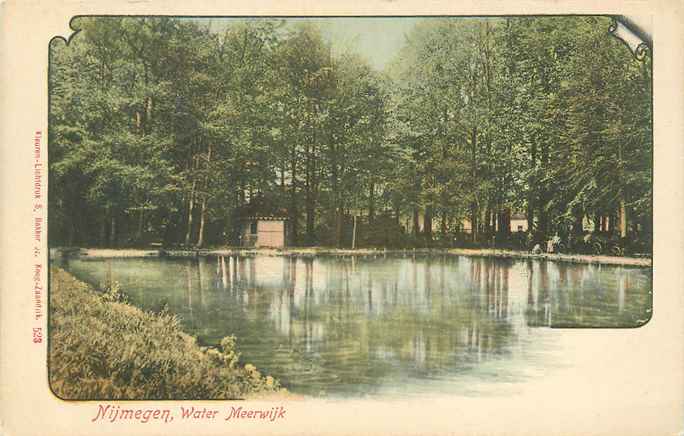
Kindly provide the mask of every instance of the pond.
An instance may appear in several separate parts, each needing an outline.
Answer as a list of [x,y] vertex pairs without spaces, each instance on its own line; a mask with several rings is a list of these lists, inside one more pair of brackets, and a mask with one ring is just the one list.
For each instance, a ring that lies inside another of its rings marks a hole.
[[502,392],[563,365],[563,352],[556,340],[563,331],[548,327],[637,327],[651,318],[651,269],[562,263],[540,260],[518,260],[452,256],[325,256],[307,257],[252,255],[183,259],[161,258],[67,259],[57,263],[80,279],[96,286],[117,280],[131,303],[144,309],[157,311],[165,307],[180,317],[184,330],[198,337],[199,343],[213,345],[229,334],[237,336],[242,363],[252,363],[263,372],[277,377],[291,391],[309,396],[344,397],[389,397],[438,393],[472,395]]

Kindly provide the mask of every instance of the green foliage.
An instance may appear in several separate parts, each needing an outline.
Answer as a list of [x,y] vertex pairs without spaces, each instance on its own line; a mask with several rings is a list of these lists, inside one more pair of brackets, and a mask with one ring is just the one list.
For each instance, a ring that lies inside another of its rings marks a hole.
[[195,339],[182,331],[178,319],[167,313],[157,314],[143,311],[120,301],[118,285],[113,285],[103,293],[99,293],[61,269],[51,268],[50,311],[49,379],[52,389],[62,399],[235,399],[281,391],[278,381],[269,376],[264,377],[251,365],[240,366],[235,337],[227,337],[222,340],[220,349],[202,349],[196,343]]
[[[620,41],[607,34],[608,17],[429,18],[416,25],[394,63],[381,74],[354,53],[340,50],[314,25],[303,21],[286,27],[282,21],[267,19],[237,20],[216,33],[197,20],[125,17],[81,18],[74,22],[82,31],[68,45],[53,42],[50,63],[50,239],[59,244],[141,245],[148,241],[197,245],[235,243],[234,219],[247,211],[288,215],[292,245],[349,245],[352,216],[362,216],[370,223],[378,216],[392,216],[391,244],[442,245],[465,239],[457,233],[464,218],[475,224],[470,243],[486,245],[511,241],[507,224],[513,212],[526,212],[535,241],[542,242],[558,234],[582,239],[581,219],[626,213],[630,240],[650,240],[652,168],[651,61],[637,62]],[[374,245],[380,240],[371,228],[367,243]]]
[[127,299],[126,295],[122,292],[121,288],[120,283],[116,281],[113,281],[108,283],[104,283],[100,285],[102,292],[99,296],[106,302],[114,302],[127,303]]
[[[492,236],[493,215],[508,214],[515,210],[527,212],[537,239],[542,242],[557,233],[568,233],[584,217],[614,214],[624,201],[630,227],[648,227],[651,218],[651,162],[652,146],[650,100],[650,59],[643,63],[636,61],[619,41],[605,33],[610,20],[600,17],[524,17],[499,19],[450,19],[432,20],[416,27],[392,71],[399,86],[396,97],[400,102],[397,116],[403,127],[403,142],[412,155],[415,175],[416,206],[478,222],[476,239],[485,242]],[[507,239],[507,235],[497,235],[498,242]]]

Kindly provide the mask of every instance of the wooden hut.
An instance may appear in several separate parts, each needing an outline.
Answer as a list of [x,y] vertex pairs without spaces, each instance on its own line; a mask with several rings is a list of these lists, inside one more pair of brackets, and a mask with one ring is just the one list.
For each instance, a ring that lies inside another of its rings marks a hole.
[[287,244],[287,218],[282,216],[269,215],[267,216],[254,216],[243,218],[240,222],[240,245],[244,247],[251,247],[284,248]]

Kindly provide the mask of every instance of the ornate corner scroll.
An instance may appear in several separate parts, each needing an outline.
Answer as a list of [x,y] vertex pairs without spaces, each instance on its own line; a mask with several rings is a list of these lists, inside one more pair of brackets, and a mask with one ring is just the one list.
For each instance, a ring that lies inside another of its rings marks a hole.
[[637,61],[644,61],[648,53],[652,51],[652,44],[650,35],[643,30],[631,20],[623,16],[619,16],[613,18],[608,30],[610,34],[622,41],[629,49]]
[[51,38],[49,42],[50,47],[58,41],[68,46],[73,38],[81,31],[81,28],[75,25],[76,20],[82,16],[74,16],[69,20],[68,27],[69,31],[65,32],[66,36],[62,35],[56,35]]

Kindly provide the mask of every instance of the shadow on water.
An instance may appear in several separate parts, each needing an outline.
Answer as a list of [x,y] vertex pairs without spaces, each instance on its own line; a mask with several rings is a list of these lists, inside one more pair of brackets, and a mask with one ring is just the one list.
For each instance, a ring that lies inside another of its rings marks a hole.
[[554,345],[545,327],[635,327],[649,317],[651,284],[650,271],[644,269],[555,263],[546,261],[455,257],[402,257],[368,256],[330,257],[261,256],[256,255],[177,259],[72,259],[62,266],[81,279],[96,285],[106,280],[119,282],[132,303],[150,311],[164,307],[180,316],[185,329],[205,344],[217,344],[223,336],[236,335],[243,360],[279,378],[290,390],[310,395],[346,396],[446,392],[468,393],[490,383],[524,381],[533,370],[555,364],[549,352]]

